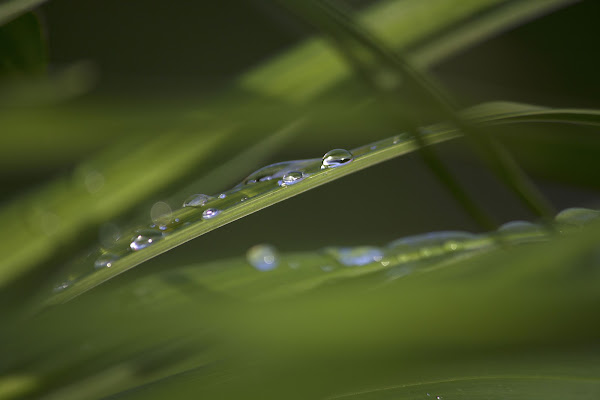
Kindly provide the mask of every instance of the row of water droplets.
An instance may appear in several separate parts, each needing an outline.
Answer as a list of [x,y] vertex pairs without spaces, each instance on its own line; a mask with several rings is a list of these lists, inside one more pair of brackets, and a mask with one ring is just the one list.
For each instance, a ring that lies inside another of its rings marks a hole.
[[[330,247],[321,250],[320,268],[328,273],[339,267],[357,267],[364,266],[389,269],[389,277],[396,278],[408,274],[417,266],[446,257],[463,256],[494,247],[498,245],[532,243],[549,240],[557,232],[561,234],[569,234],[577,231],[592,221],[600,219],[600,211],[582,208],[570,208],[559,213],[555,218],[553,226],[554,232],[543,225],[526,221],[513,221],[503,224],[494,232],[478,234],[461,231],[446,231],[426,233],[397,239],[384,246]],[[270,271],[285,263],[274,246],[266,244],[251,247],[246,254],[247,262],[259,271]],[[287,262],[289,267],[296,269],[300,266],[295,262]]]
[[[194,194],[188,197],[182,204],[182,208],[173,212],[166,202],[158,202],[152,207],[151,214],[153,223],[148,226],[138,228],[129,234],[123,233],[113,224],[107,224],[101,228],[101,247],[74,264],[78,265],[89,265],[87,260],[93,257],[93,268],[78,268],[76,272],[69,275],[68,279],[55,287],[55,292],[61,291],[71,286],[76,281],[96,271],[110,268],[117,262],[129,254],[143,250],[191,224],[212,219],[250,199],[272,191],[295,185],[316,174],[325,173],[330,169],[346,165],[356,158],[352,152],[342,149],[335,149],[328,152],[321,158],[289,161],[268,165],[252,173],[238,184],[229,190],[216,195]],[[363,155],[370,147],[364,146],[356,150]],[[398,142],[390,139],[389,144]]]

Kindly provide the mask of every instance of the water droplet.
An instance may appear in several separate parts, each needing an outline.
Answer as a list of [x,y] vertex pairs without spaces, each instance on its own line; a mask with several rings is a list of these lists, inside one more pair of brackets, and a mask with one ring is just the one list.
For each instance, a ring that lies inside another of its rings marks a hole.
[[469,232],[457,231],[441,231],[437,232],[433,232],[402,238],[389,243],[387,247],[399,251],[413,252],[417,250],[424,256],[432,256],[441,254],[446,251],[465,250],[475,248],[483,244],[475,240],[478,236]]
[[208,203],[210,201],[214,199],[214,197],[208,195],[202,194],[193,194],[184,201],[183,206],[184,207],[201,207]]
[[219,199],[223,199],[227,197],[228,196],[224,193],[220,194],[218,197]]
[[378,148],[376,147],[378,146],[374,145],[370,147],[370,150],[375,150]]
[[274,246],[266,244],[261,244],[251,247],[247,252],[247,261],[255,268],[261,271],[266,271],[271,270],[277,267],[279,262],[278,252]]
[[395,136],[393,140],[392,144],[397,144],[401,142],[402,141],[409,139],[410,135],[409,135],[406,133],[402,133],[402,134]]
[[130,248],[135,251],[137,251],[147,247],[159,240],[162,239],[162,232],[157,230],[153,230],[147,229],[149,230],[145,230],[137,231],[138,235],[132,238],[132,240],[130,244]]
[[562,211],[556,215],[555,219],[557,223],[571,225],[581,227],[587,224],[596,219],[600,218],[600,211],[595,210],[591,209],[581,208],[569,208]]
[[293,171],[303,170],[317,162],[315,159],[310,159],[306,160],[296,160],[281,162],[269,165],[259,169],[251,174],[243,180],[240,186],[282,178],[286,174]]
[[282,178],[280,182],[280,186],[287,186],[295,184],[303,180],[304,176],[302,172],[296,171],[291,171],[293,172],[286,173]]
[[244,201],[248,200],[248,197],[245,196],[241,198],[240,201],[240,202],[244,202]]
[[529,239],[532,239],[541,236],[546,233],[546,232],[542,226],[538,224],[536,224],[526,221],[517,220],[508,222],[502,225],[497,229],[498,233],[506,235],[535,235]]
[[107,253],[102,255],[95,261],[94,266],[96,269],[109,268],[111,267],[113,263],[119,259],[120,258],[116,255],[111,253]]
[[170,219],[172,214],[172,210],[170,206],[166,202],[160,201],[155,203],[152,207],[150,213],[152,222],[159,224],[160,223],[164,223]]
[[214,208],[209,208],[205,210],[202,215],[203,219],[210,219],[216,217],[219,213],[220,215],[221,210]]
[[336,258],[338,262],[346,266],[360,266],[369,264],[375,262],[381,261],[384,255],[380,248],[369,246],[361,246],[359,247],[352,247],[332,248],[325,250],[330,254]]
[[72,280],[67,280],[69,281],[65,281],[58,285],[53,288],[53,292],[56,293],[60,292],[70,287],[73,282]]
[[353,160],[353,155],[348,151],[344,149],[335,149],[328,152],[323,156],[321,169],[329,168],[333,168],[341,166],[347,164]]

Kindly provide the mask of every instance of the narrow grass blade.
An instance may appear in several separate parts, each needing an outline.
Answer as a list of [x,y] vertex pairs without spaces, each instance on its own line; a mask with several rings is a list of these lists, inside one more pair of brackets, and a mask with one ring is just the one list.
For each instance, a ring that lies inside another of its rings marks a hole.
[[[62,282],[57,283],[56,293],[49,299],[50,303],[60,303],[72,299],[105,281],[179,245],[243,217],[304,192],[352,173],[401,155],[414,151],[418,148],[416,141],[408,136],[397,136],[360,147],[338,157],[339,164],[333,168],[324,167],[322,158],[299,160],[271,165],[257,171],[241,183],[230,190],[211,197],[199,197],[193,207],[185,207],[170,214],[161,222],[155,222],[154,226],[141,227],[118,242],[110,249],[99,249],[87,258],[77,261],[73,267],[73,274]],[[427,145],[431,145],[459,137],[461,133],[448,127],[439,126],[427,130],[423,137]],[[110,264],[100,265],[100,269],[94,271],[94,266],[100,260],[105,260]],[[497,122],[497,118],[490,114],[490,120]],[[590,118],[587,116],[581,119],[584,124]],[[484,120],[480,116],[479,123]],[[138,242],[132,242],[135,237]]]
[[[208,142],[223,140],[222,136],[234,129],[228,122],[210,123],[210,128],[196,112],[196,124],[181,122],[181,114],[174,114],[165,120],[150,119],[147,126],[125,142],[120,142],[118,147],[136,149],[126,157],[122,151],[110,150],[97,160],[79,167],[74,178],[63,178],[30,196],[20,199],[2,209],[6,230],[11,232],[10,240],[3,240],[0,250],[7,255],[0,264],[0,286],[4,286],[16,277],[25,274],[37,265],[53,259],[60,243],[71,243],[73,237],[80,237],[100,223],[121,214],[144,198],[180,178],[197,165],[201,153],[193,153],[195,145],[204,155],[209,153],[208,147],[193,139],[194,146],[186,145],[181,151],[175,139],[173,143],[165,143],[166,138],[152,139],[152,132],[159,134],[173,130],[172,116],[180,116],[176,126],[185,125],[184,131],[195,131],[201,122]],[[293,103],[301,97],[304,101],[312,99],[346,78],[348,74],[343,71],[346,67],[322,41],[314,39],[244,75],[236,83],[236,87],[215,101],[205,112],[224,111],[219,104],[238,104],[240,100],[240,90],[270,97],[274,100]],[[477,2],[473,1],[462,3],[458,6],[446,0],[436,2],[437,18],[424,20],[418,24],[413,23],[429,14],[431,4],[424,8],[418,0],[386,2],[371,8],[363,15],[370,25],[377,25],[394,46],[402,47],[491,5],[497,1]],[[48,136],[45,130],[49,126],[62,132],[56,125],[56,113],[51,109],[48,113],[48,122],[38,118],[32,122],[28,112],[10,123],[18,128],[14,136],[29,143],[43,143]],[[81,130],[90,130],[90,116],[75,109],[68,109],[66,115],[71,126],[74,122],[75,129],[66,127],[67,136],[54,143],[78,143]],[[103,191],[110,192],[114,201],[98,202],[98,194],[91,195],[81,183],[90,174],[92,180],[104,179]],[[100,132],[107,130],[117,138],[120,131],[105,123],[115,116],[91,115],[97,119]],[[44,157],[60,157],[64,150],[50,145],[39,147]],[[9,1],[3,7],[21,10],[40,2]],[[164,178],[158,180],[154,172],[140,174],[135,172],[140,165],[148,166]],[[8,152],[6,159],[19,159],[18,152],[8,146],[0,146]],[[248,143],[239,140],[227,150],[234,153]],[[187,134],[173,134],[182,144],[190,140]],[[38,124],[31,127],[36,136],[28,136],[26,124]],[[32,219],[31,227],[23,227],[23,219]],[[312,79],[308,70],[317,71],[318,79]],[[12,119],[16,110],[9,110],[6,117]],[[154,183],[150,186],[144,185],[149,179]],[[104,170],[104,165],[110,165],[109,172]],[[296,62],[310,60],[308,64]],[[202,134],[195,132],[195,138]]]

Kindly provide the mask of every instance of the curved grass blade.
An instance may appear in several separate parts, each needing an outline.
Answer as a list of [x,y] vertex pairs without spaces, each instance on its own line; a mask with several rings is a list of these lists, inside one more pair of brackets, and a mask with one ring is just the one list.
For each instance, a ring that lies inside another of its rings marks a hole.
[[[88,258],[77,261],[73,267],[75,273],[57,286],[57,292],[49,299],[50,303],[59,303],[67,301],[81,294],[105,281],[179,245],[250,214],[304,192],[352,173],[417,149],[417,142],[406,135],[390,138],[363,146],[348,152],[340,151],[335,155],[321,159],[312,159],[286,162],[268,166],[255,172],[234,188],[219,195],[211,196],[195,196],[190,202],[191,207],[185,207],[168,215],[161,221],[156,221],[154,225],[131,232],[130,236],[117,243],[110,249],[99,249]],[[428,146],[456,138],[461,135],[458,131],[442,126],[430,129],[423,136]],[[332,164],[328,166],[323,164],[327,161]],[[97,262],[99,269],[93,270]],[[498,119],[491,115],[490,120]]]
[[[120,142],[119,148],[136,148],[135,154],[124,155],[122,151],[107,151],[98,160],[79,166],[74,182],[69,178],[59,180],[28,197],[21,198],[4,208],[1,214],[6,230],[11,232],[11,238],[2,241],[0,251],[7,255],[0,264],[0,286],[4,286],[15,277],[25,274],[41,262],[52,260],[57,244],[72,243],[72,238],[81,236],[82,232],[120,214],[166,183],[184,175],[187,167],[199,164],[191,161],[193,156],[192,145],[179,150],[177,143],[165,143],[166,138],[148,139],[151,132],[162,133],[172,130],[172,118],[164,118],[161,107],[159,120],[150,118],[147,127],[137,126],[136,134],[127,142]],[[239,103],[240,90],[272,97],[277,101],[295,103],[299,95],[305,101],[313,98],[347,77],[347,67],[323,41],[314,39],[244,75],[237,82],[237,86],[209,106],[207,113],[220,110],[219,101],[228,106]],[[496,3],[498,0],[462,2],[458,5],[453,2],[442,0],[424,6],[422,2],[411,0],[387,2],[373,7],[364,13],[365,22],[376,28],[395,47],[404,47],[435,31],[454,23]],[[3,120],[11,120],[10,124],[18,128],[15,135],[19,140],[30,138],[25,143],[42,143],[53,135],[46,134],[49,126],[54,131],[67,132],[63,140],[53,140],[53,143],[80,143],[81,130],[90,130],[90,120],[95,120],[99,130],[96,137],[108,130],[116,138],[122,133],[109,123],[114,115],[95,114],[75,109],[67,109],[65,119],[69,121],[69,126],[56,128],[56,110],[52,109],[47,113],[48,122],[37,112],[37,118],[31,119],[29,111],[13,121],[15,110],[10,110]],[[98,196],[91,196],[79,182],[80,174],[105,180],[104,188],[119,206],[111,209],[99,204],[103,212],[92,211],[88,206],[95,204]],[[157,180],[153,172],[146,175],[155,186],[147,186],[137,179],[141,175],[134,172],[140,165],[151,166],[152,171],[159,171],[165,179]],[[43,160],[64,155],[64,148],[50,144],[38,148]],[[233,129],[228,123],[212,124],[202,131],[217,140],[217,136]],[[2,149],[6,151],[5,160],[21,159],[18,149],[2,145]],[[16,7],[21,4],[23,9],[39,2],[9,1],[4,7]],[[23,227],[23,217],[28,215],[33,222],[31,227]],[[182,133],[181,142],[192,140],[195,146],[202,144]],[[435,5],[437,18],[426,18]],[[113,181],[111,175],[120,170],[120,178]],[[243,148],[246,143],[238,140],[235,149]],[[314,79],[309,70],[318,71],[318,79]],[[110,173],[105,173],[103,165],[111,165]],[[183,130],[198,130],[187,125]],[[181,111],[174,115],[181,121]],[[29,130],[39,136],[30,137]],[[148,111],[144,110],[143,115],[147,117]],[[194,139],[201,134],[195,132]]]
[[[382,91],[397,92],[398,82],[404,81],[427,106],[436,111],[438,118],[449,121],[462,131],[494,173],[537,215],[549,217],[553,213],[552,206],[537,189],[506,150],[492,138],[477,132],[457,113],[457,106],[447,92],[423,71],[418,70],[401,54],[396,53],[382,41],[361,26],[351,13],[340,6],[329,1],[317,2],[300,2],[284,0],[286,4],[325,33],[330,35],[340,43],[340,47],[353,64],[357,65],[359,70],[363,70],[366,78],[373,81],[374,86]],[[420,117],[419,112],[398,111],[404,108],[396,107],[390,115],[401,114],[402,120],[408,124],[410,134],[416,138],[422,153],[430,167],[470,214],[484,224],[488,225],[490,221],[442,165],[437,157],[421,143],[416,122]],[[381,72],[391,76],[381,81]],[[375,64],[374,69],[369,63]]]
[[478,105],[462,111],[463,116],[474,123],[495,124],[506,124],[526,122],[539,122],[562,123],[579,125],[600,126],[600,111],[588,109],[558,109],[518,103],[510,102],[491,102]]

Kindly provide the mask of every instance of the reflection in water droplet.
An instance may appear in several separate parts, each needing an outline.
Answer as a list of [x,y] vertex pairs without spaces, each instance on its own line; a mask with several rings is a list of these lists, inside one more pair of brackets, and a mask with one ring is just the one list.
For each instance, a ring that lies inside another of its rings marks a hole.
[[214,197],[208,195],[202,194],[194,194],[187,198],[183,204],[183,207],[199,207],[203,206],[209,202],[210,201],[214,199]]
[[138,235],[132,238],[132,240],[130,244],[130,248],[135,251],[137,251],[147,247],[159,240],[163,237],[161,232],[157,230],[153,230],[147,229],[149,230],[145,230],[137,231]]
[[249,198],[245,196],[241,198],[240,201],[241,202],[243,202],[247,200]]
[[223,199],[227,197],[228,196],[224,193],[223,193],[219,195],[218,198]]
[[155,223],[163,223],[170,219],[172,214],[172,210],[170,206],[166,202],[160,201],[155,203],[152,207],[150,212],[151,220]]
[[205,210],[202,215],[203,219],[210,219],[215,217],[221,212],[219,209],[213,208],[209,208]]
[[281,187],[292,185],[301,181],[305,178],[302,172],[297,171],[293,171],[283,175],[282,179],[280,182],[280,186],[283,186]]
[[378,148],[376,147],[378,146],[374,145],[370,147],[370,150],[375,150]]
[[591,209],[581,208],[569,208],[562,211],[556,215],[555,219],[557,223],[571,225],[581,227],[587,224],[596,219],[600,218],[600,211],[595,210]]
[[376,247],[368,246],[362,246],[358,247],[353,247],[333,248],[326,250],[329,253],[335,257],[337,261],[346,266],[360,266],[369,264],[375,262],[381,261],[384,255],[382,250]]
[[94,266],[96,269],[109,268],[111,267],[113,263],[119,259],[117,255],[109,253],[106,253],[101,256],[95,261]]
[[353,160],[353,155],[348,151],[344,149],[335,149],[328,152],[323,156],[321,169],[329,168],[333,168],[341,166],[347,164]]
[[247,261],[255,268],[261,271],[266,271],[271,270],[277,267],[279,262],[278,255],[277,251],[275,247],[267,244],[260,244],[252,247],[247,251]]

